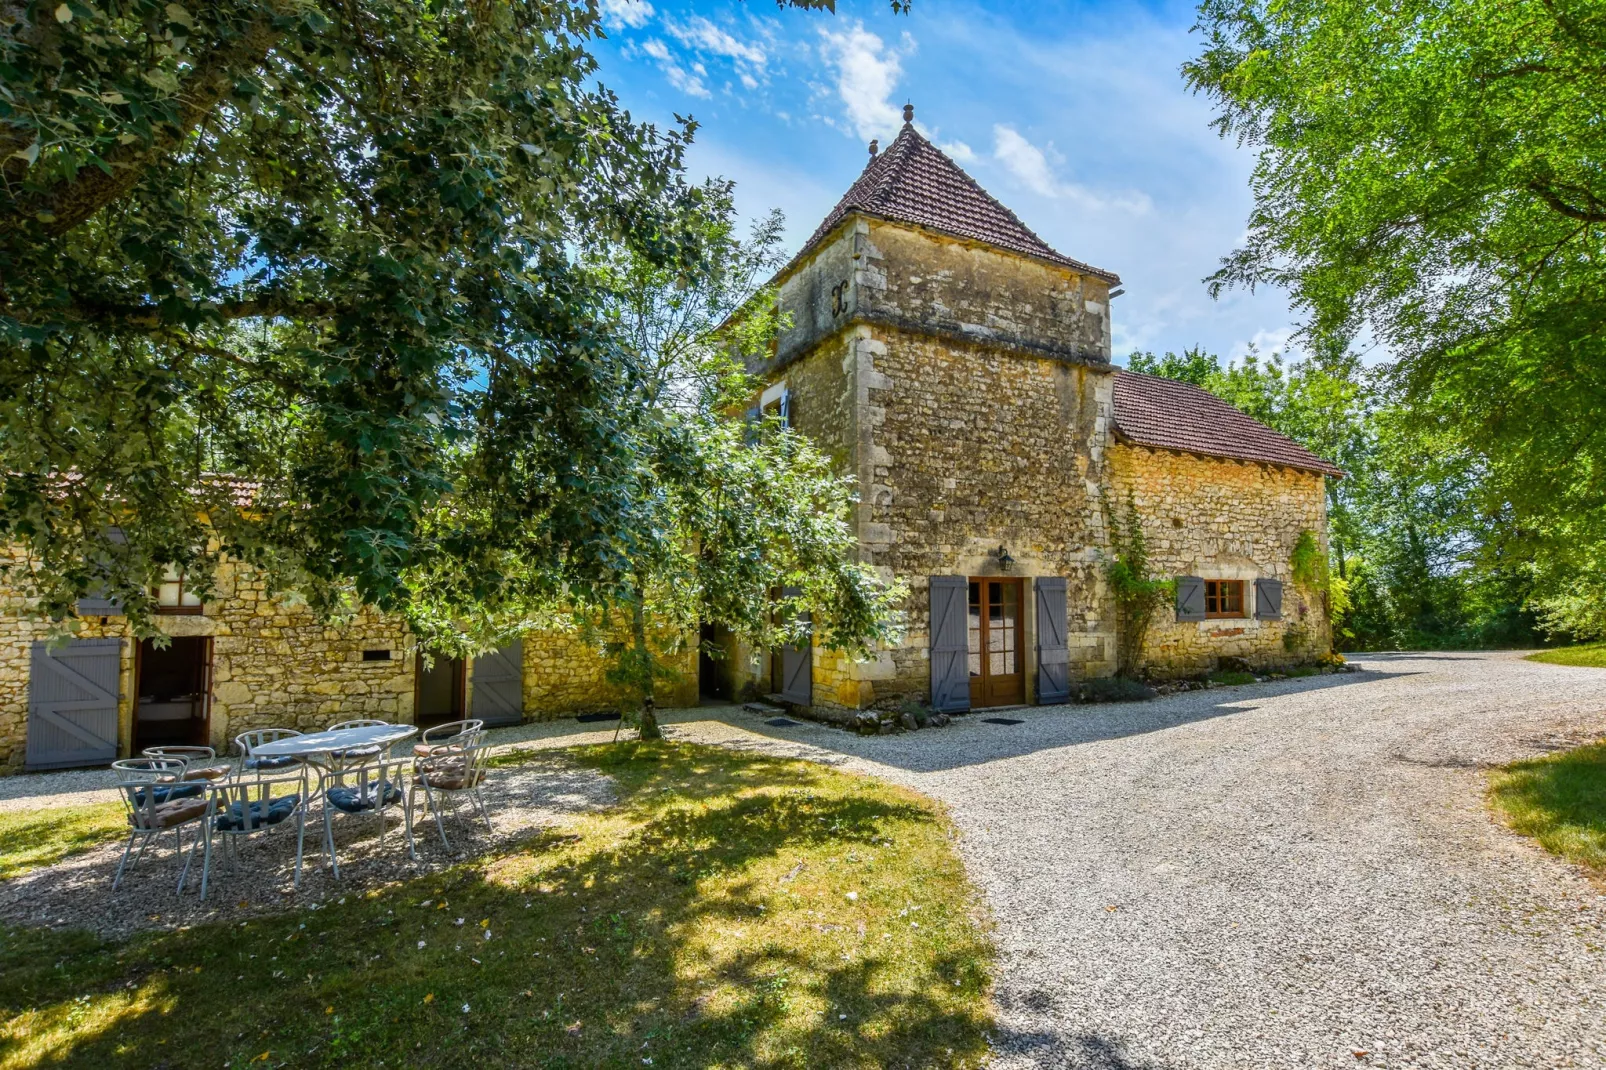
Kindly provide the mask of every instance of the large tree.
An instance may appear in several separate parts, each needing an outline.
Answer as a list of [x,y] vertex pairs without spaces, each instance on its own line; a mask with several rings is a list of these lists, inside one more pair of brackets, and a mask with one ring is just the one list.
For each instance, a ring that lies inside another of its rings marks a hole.
[[1482,514],[1499,535],[1487,545],[1533,558],[1545,583],[1570,585],[1581,562],[1606,558],[1588,548],[1606,545],[1606,310],[1606,7],[1596,0],[1204,0],[1199,13],[1206,47],[1184,70],[1189,82],[1217,103],[1219,129],[1256,148],[1255,204],[1245,245],[1226,259],[1212,286],[1283,284],[1306,314],[1307,340],[1336,348],[1369,332],[1393,355],[1391,387],[1419,444],[1461,459],[1474,477]]
[[596,83],[587,41],[599,31],[596,3],[238,0],[0,0],[0,540],[26,551],[9,576],[61,619],[87,591],[117,596],[139,629],[149,628],[149,584],[168,563],[187,568],[202,589],[224,551],[256,563],[324,609],[352,600],[405,611],[427,627],[440,613],[411,596],[407,575],[426,568],[435,583],[454,568],[457,607],[483,594],[492,603],[577,592],[607,574],[632,507],[633,438],[620,424],[636,373],[608,315],[609,297],[574,255],[587,242],[619,243],[652,263],[696,268],[702,191],[682,182],[681,153],[693,123],[665,132],[635,121]]

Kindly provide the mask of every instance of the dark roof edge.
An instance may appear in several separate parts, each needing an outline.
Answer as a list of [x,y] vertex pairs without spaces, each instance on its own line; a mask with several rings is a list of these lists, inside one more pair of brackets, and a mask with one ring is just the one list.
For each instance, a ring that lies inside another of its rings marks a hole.
[[860,216],[887,224],[940,235],[958,241],[974,244],[1002,254],[1016,256],[1105,280],[1112,287],[1120,285],[1122,280],[1116,273],[1058,254],[1048,257],[995,244],[973,236],[963,235],[943,229],[879,214],[857,207],[850,207],[835,227],[807,243],[781,268],[771,278],[766,286],[775,286],[792,273],[812,253],[827,246],[842,229]]
[[1298,464],[1290,461],[1265,458],[1254,458],[1225,453],[1207,452],[1195,449],[1187,449],[1173,445],[1149,442],[1133,437],[1119,426],[1118,418],[1111,425],[1119,444],[1146,449],[1191,456],[1212,461],[1230,461],[1246,464],[1255,464],[1289,469],[1340,480],[1348,476],[1343,470],[1317,457],[1318,462],[1326,467]]

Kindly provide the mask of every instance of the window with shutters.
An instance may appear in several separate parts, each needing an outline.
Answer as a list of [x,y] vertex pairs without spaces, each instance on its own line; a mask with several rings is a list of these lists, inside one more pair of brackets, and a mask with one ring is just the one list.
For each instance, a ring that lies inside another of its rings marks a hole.
[[1212,619],[1244,617],[1244,580],[1205,580],[1205,616]]
[[157,612],[161,614],[202,614],[203,605],[200,599],[187,588],[184,571],[170,566],[165,571],[161,582],[156,589]]
[[783,381],[765,390],[761,402],[761,411],[764,416],[778,418],[783,426],[790,428],[796,425],[794,396]]

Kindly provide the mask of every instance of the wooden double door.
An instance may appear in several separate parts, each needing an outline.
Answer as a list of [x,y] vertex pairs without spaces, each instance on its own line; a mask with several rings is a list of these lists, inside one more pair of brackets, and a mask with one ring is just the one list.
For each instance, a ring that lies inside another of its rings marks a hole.
[[968,607],[968,647],[971,703],[973,708],[1018,704],[1025,702],[1022,616],[1023,584],[1020,579],[978,578],[969,580]]

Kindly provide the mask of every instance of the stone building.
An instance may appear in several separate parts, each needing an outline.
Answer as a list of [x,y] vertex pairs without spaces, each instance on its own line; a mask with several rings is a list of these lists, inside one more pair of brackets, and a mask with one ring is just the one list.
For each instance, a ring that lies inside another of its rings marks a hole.
[[[159,744],[209,744],[223,751],[239,733],[258,728],[289,727],[309,732],[343,720],[369,717],[424,726],[472,716],[496,725],[617,708],[633,698],[606,683],[600,646],[573,632],[547,631],[471,660],[423,656],[401,619],[366,610],[344,625],[324,623],[306,606],[270,593],[263,578],[242,564],[224,561],[211,599],[203,604],[174,576],[159,588],[158,628],[172,638],[165,649],[134,639],[114,604],[88,598],[79,604],[79,637],[54,647],[45,642],[48,624],[32,617],[16,592],[0,592],[0,772],[105,763]],[[694,659],[688,650],[679,681],[664,688],[662,705],[692,705],[698,696]]]
[[1114,672],[1118,631],[1104,567],[1112,554],[1111,522],[1130,508],[1143,528],[1154,565],[1178,579],[1178,604],[1152,627],[1141,658],[1156,676],[1198,673],[1229,654],[1265,666],[1313,658],[1331,646],[1325,614],[1291,582],[1290,553],[1305,531],[1326,547],[1325,479],[1342,475],[1335,467],[1206,393],[1183,384],[1123,371],[1111,364],[1111,299],[1120,295],[1118,276],[1054,251],[913,128],[908,108],[904,128],[887,150],[877,155],[776,281],[781,306],[791,319],[771,355],[750,368],[767,384],[757,402],[812,438],[861,488],[856,520],[861,559],[909,586],[903,641],[866,662],[850,662],[820,649],[733,653],[727,661],[730,691],[773,693],[829,719],[915,697],[947,710],[1063,700],[1078,680]]

